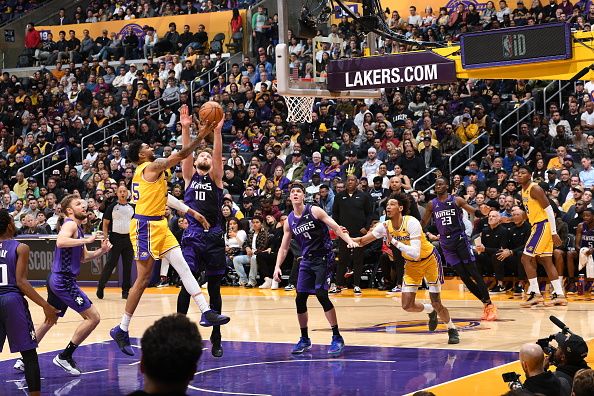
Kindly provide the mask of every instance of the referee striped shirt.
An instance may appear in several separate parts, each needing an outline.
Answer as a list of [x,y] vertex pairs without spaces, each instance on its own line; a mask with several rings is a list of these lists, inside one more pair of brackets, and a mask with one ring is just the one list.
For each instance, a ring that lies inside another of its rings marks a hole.
[[107,208],[103,217],[103,219],[110,220],[109,227],[109,232],[112,233],[124,235],[128,235],[129,233],[130,222],[134,214],[134,209],[129,203],[121,204],[116,201]]

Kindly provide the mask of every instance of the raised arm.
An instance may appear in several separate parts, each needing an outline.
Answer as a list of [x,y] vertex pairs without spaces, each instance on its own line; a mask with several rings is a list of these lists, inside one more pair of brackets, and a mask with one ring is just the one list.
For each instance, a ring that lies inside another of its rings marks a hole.
[[[180,122],[182,129],[182,147],[187,147],[191,145],[190,127],[193,121],[187,105],[180,106]],[[193,166],[194,159],[193,152],[182,160],[182,172],[186,187],[189,185],[194,173],[194,164]]]
[[280,282],[282,273],[281,268],[282,264],[286,257],[289,250],[292,237],[292,233],[288,224],[288,220],[286,220],[283,226],[283,238],[277,254],[276,263],[273,278],[278,282]]
[[223,188],[222,180],[223,176],[223,167],[222,152],[223,148],[222,133],[222,128],[224,121],[224,117],[216,126],[214,130],[214,137],[212,159],[211,171],[210,171],[212,179],[219,188]]
[[342,227],[337,224],[325,211],[318,207],[312,207],[311,210],[312,213],[315,218],[323,222],[334,231],[336,235],[342,239],[346,243],[349,248],[354,248],[358,247],[358,244],[352,240],[348,234],[343,231]]
[[32,287],[27,278],[28,266],[30,249],[28,245],[21,243],[17,248],[17,253],[16,278],[17,286],[25,296],[26,296],[37,305],[43,308],[45,316],[45,323],[52,325],[56,323],[58,310],[52,306]]
[[166,158],[159,158],[152,162],[144,169],[144,173],[148,180],[151,181],[155,179],[163,172],[173,167],[194,152],[201,142],[203,138],[211,132],[215,125],[211,124],[207,125],[208,124],[199,123],[199,132],[197,138],[188,145],[184,145],[182,149]]

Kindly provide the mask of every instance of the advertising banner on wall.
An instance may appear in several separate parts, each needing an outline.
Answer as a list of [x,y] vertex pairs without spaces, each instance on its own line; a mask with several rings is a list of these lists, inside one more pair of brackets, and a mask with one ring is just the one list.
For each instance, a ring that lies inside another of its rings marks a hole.
[[416,52],[331,61],[328,65],[328,90],[337,91],[366,89],[389,88],[416,85],[442,83],[448,83],[456,81],[456,75],[455,62],[430,51],[421,51]]
[[[154,27],[160,39],[169,31],[169,23],[174,22],[179,33],[183,33],[183,25],[190,25],[190,32],[196,33],[198,25],[203,24],[210,40],[218,33],[224,33],[228,43],[231,33],[230,23],[232,16],[232,11],[222,11],[217,12],[163,17],[138,19],[92,23],[76,24],[57,26],[39,26],[35,28],[41,33],[42,40],[46,38],[48,32],[52,32],[55,41],[58,39],[59,31],[64,31],[68,34],[68,30],[74,30],[79,40],[83,35],[83,30],[89,30],[90,37],[95,38],[100,36],[105,28],[109,32],[115,32],[119,38],[124,37],[131,32],[137,35],[140,40],[144,38],[143,26]],[[239,10],[240,14],[244,23],[246,20],[246,10]]]
[[[56,244],[56,236],[39,236],[32,238],[16,238],[20,242],[26,244],[30,247],[30,251],[28,273],[28,279],[31,281],[45,281],[50,273],[54,257],[54,253]],[[107,255],[103,255],[100,259],[81,264],[81,271],[77,279],[81,282],[98,282],[103,268],[107,261]],[[92,251],[100,248],[101,240],[97,240],[91,244],[86,245],[87,249]],[[118,270],[111,276],[110,281],[118,281]]]

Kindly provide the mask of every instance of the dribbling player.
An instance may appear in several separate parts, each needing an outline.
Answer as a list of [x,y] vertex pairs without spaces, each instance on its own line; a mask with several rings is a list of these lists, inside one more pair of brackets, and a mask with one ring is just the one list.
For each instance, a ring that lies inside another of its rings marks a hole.
[[13,219],[6,209],[0,209],[0,353],[7,337],[11,353],[20,352],[22,357],[20,369],[24,371],[28,389],[29,395],[39,395],[41,386],[40,369],[36,350],[37,342],[32,320],[24,295],[43,308],[45,316],[45,322],[51,325],[56,322],[58,310],[45,301],[30,284],[27,279],[27,273],[30,248],[26,245],[12,239],[16,231]]
[[448,192],[449,184],[446,178],[438,177],[435,183],[435,190],[437,197],[430,201],[427,205],[421,224],[426,227],[431,217],[438,230],[440,246],[443,252],[446,263],[454,268],[464,283],[475,297],[485,304],[481,320],[493,321],[497,319],[497,308],[492,302],[486,285],[476,265],[476,260],[469,240],[465,232],[465,228],[462,218],[464,210],[473,215],[478,212],[460,197],[451,196]]
[[[156,159],[152,148],[138,139],[129,144],[128,153],[130,160],[138,165],[132,180],[132,200],[136,204],[135,213],[130,225],[130,236],[137,265],[137,278],[129,293],[121,323],[110,331],[110,335],[116,342],[123,353],[133,356],[134,352],[130,342],[128,330],[131,319],[150,280],[154,261],[165,257],[177,272],[185,288],[195,301],[202,313],[200,324],[204,326],[222,325],[228,323],[230,319],[213,311],[206,300],[184,257],[177,241],[170,229],[164,216],[168,198],[165,171],[176,165],[194,151],[205,136],[212,132],[214,126],[201,123],[199,127],[198,136],[192,143],[166,158]],[[185,105],[180,108],[181,119],[188,116],[188,109]]]
[[[100,317],[99,313],[88,297],[79,287],[76,282],[76,278],[80,272],[81,263],[96,259],[109,252],[112,245],[107,239],[103,240],[100,249],[90,252],[84,246],[95,241],[95,235],[85,238],[81,225],[87,219],[86,202],[74,195],[68,195],[61,200],[62,211],[66,216],[58,234],[52,269],[48,279],[47,288],[48,295],[47,302],[59,310],[58,316],[62,317],[69,307],[81,315],[84,320],[77,328],[71,340],[65,349],[53,359],[53,363],[72,375],[79,376],[81,372],[72,356],[77,347],[87,338],[100,322]],[[53,324],[45,322],[36,331],[37,342],[41,342]]]
[[[184,197],[184,204],[205,217],[208,227],[197,221],[194,217],[186,216],[189,224],[182,237],[182,252],[187,261],[190,268],[196,277],[205,270],[208,286],[208,292],[211,308],[219,314],[222,308],[221,281],[226,271],[226,261],[223,222],[221,208],[223,204],[223,186],[222,137],[221,132],[222,122],[215,128],[212,154],[209,149],[198,152],[195,158],[192,154],[182,161],[182,170],[186,189]],[[211,354],[216,357],[222,357],[223,351],[221,344],[221,333],[219,325],[214,325],[210,340],[212,345]],[[191,143],[190,132],[190,126],[192,122],[192,115],[182,114],[180,120],[182,127],[182,145],[186,146]],[[184,286],[178,295],[177,306],[177,313],[187,314],[190,301],[190,295]]]
[[521,307],[529,307],[545,303],[540,291],[537,279],[537,261],[541,262],[545,269],[554,290],[551,296],[551,302],[545,305],[567,305],[562,286],[556,269],[553,263],[552,257],[554,246],[560,246],[562,242],[557,234],[554,211],[543,189],[531,180],[532,170],[524,165],[519,167],[517,178],[522,187],[521,196],[528,220],[532,227],[532,230],[525,247],[521,260],[529,281],[526,300],[521,303]]
[[[377,224],[371,232],[354,240],[363,246],[376,239],[385,238],[390,238],[389,244],[400,251],[405,261],[402,294],[402,308],[408,312],[423,312],[429,314],[429,330],[434,331],[438,324],[438,315],[447,326],[449,339],[447,344],[458,344],[460,340],[458,332],[450,317],[448,309],[442,303],[440,297],[441,284],[443,280],[442,270],[439,256],[432,244],[427,240],[420,223],[416,218],[407,215],[410,204],[408,197],[401,193],[395,193],[389,197],[386,207],[387,222]],[[422,284],[423,278],[428,282],[431,304],[423,304],[415,302],[417,290]]]
[[299,265],[299,270],[296,301],[297,315],[301,331],[301,338],[292,350],[292,354],[300,354],[311,349],[312,344],[308,334],[308,323],[307,300],[310,294],[315,294],[323,309],[333,332],[331,344],[327,354],[338,355],[344,350],[344,341],[339,332],[335,308],[327,295],[334,266],[334,255],[332,249],[332,242],[329,235],[329,228],[333,230],[337,236],[344,240],[349,248],[359,247],[322,208],[304,204],[305,194],[304,185],[293,183],[290,190],[290,197],[293,209],[284,225],[284,233],[277,257],[273,278],[279,283],[282,274],[281,267],[290,247],[292,238],[299,244],[302,254],[302,259]]

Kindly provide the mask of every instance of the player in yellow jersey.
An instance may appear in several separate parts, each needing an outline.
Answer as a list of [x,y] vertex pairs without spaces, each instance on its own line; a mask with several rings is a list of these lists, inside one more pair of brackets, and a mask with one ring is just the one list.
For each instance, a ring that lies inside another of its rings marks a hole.
[[[168,226],[167,221],[164,217],[165,208],[168,203],[167,181],[164,173],[191,154],[199,145],[203,138],[211,132],[215,126],[200,123],[198,137],[190,144],[166,158],[155,158],[153,148],[139,140],[131,141],[128,150],[128,158],[137,165],[132,181],[132,200],[136,204],[134,217],[130,226],[130,236],[137,265],[137,278],[129,293],[121,323],[109,332],[124,354],[135,355],[129,340],[128,328],[131,318],[150,279],[154,261],[165,257],[177,272],[185,288],[197,304],[202,314],[200,324],[204,326],[222,325],[228,323],[230,318],[217,313],[210,308],[182,253],[180,246]],[[187,106],[181,106],[180,111],[180,122],[183,129],[188,130],[192,123],[192,117],[189,113]],[[222,121],[216,127],[215,133],[221,133]],[[184,204],[182,211],[188,211]]]
[[[429,314],[429,330],[433,331],[437,328],[438,317],[447,324],[449,338],[448,344],[459,344],[459,335],[446,307],[442,304],[440,296],[441,286],[443,282],[443,275],[440,257],[431,243],[427,240],[420,223],[416,218],[407,215],[410,205],[409,199],[405,194],[395,193],[389,197],[386,207],[386,216],[388,220],[383,223],[378,223],[374,229],[363,237],[352,239],[362,246],[371,242],[376,239],[385,238],[389,239],[391,248],[400,250],[405,261],[402,294],[402,308],[408,312],[423,312]],[[424,278],[428,284],[431,304],[422,304],[415,301],[417,291]]]
[[532,172],[530,168],[524,165],[519,167],[517,180],[522,186],[521,196],[528,220],[532,227],[531,234],[526,244],[521,260],[529,282],[529,287],[526,293],[527,299],[521,303],[521,307],[529,307],[545,303],[541,294],[537,279],[537,262],[541,263],[544,267],[554,290],[551,296],[551,301],[549,305],[567,305],[561,282],[553,262],[552,256],[554,247],[561,245],[562,241],[557,234],[554,211],[543,189],[531,179]]

